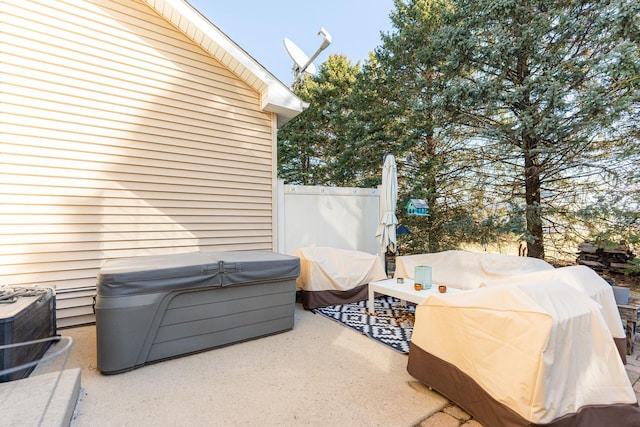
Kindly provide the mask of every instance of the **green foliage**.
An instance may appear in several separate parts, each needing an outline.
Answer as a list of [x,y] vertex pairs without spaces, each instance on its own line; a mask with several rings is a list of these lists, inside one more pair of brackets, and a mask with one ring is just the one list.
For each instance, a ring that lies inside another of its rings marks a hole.
[[[620,122],[638,103],[637,77],[640,70],[637,41],[632,36],[637,28],[638,2],[626,0],[612,2],[588,1],[496,1],[474,0],[442,2],[415,0],[402,5],[397,12],[417,16],[426,30],[421,47],[412,52],[421,68],[439,76],[432,107],[443,115],[443,121],[482,161],[482,167],[476,170],[493,204],[507,206],[521,197],[526,230],[521,235],[527,241],[530,256],[544,257],[544,236],[561,227],[565,233],[572,226],[573,212],[593,193],[602,191],[604,185],[591,178],[604,172],[614,177],[619,171],[610,168],[612,151],[622,142]],[[434,4],[441,13],[438,28],[430,27]],[[428,13],[416,14],[412,9],[428,9]]]
[[588,237],[638,241],[640,201],[637,166],[640,155],[640,3],[635,0],[394,0],[395,7],[390,16],[394,30],[382,36],[382,43],[362,66],[351,64],[344,56],[334,55],[321,67],[318,76],[307,77],[294,88],[297,94],[310,103],[309,109],[282,128],[279,134],[279,175],[289,183],[373,187],[380,184],[383,155],[393,153],[398,161],[399,207],[412,198],[426,199],[431,211],[429,217],[398,217],[415,233],[402,237],[406,251],[424,252],[455,248],[466,242],[488,244],[508,236],[527,243],[529,256],[544,257],[547,249],[563,250]]
[[602,194],[594,197],[593,203],[578,210],[577,215],[583,222],[586,230],[586,237],[601,246],[617,244],[621,241],[625,241],[633,247],[640,249],[640,190],[637,186],[633,191]]
[[331,55],[327,61],[321,65],[317,76],[306,76],[294,86],[294,92],[310,105],[304,112],[292,120],[279,130],[278,138],[279,176],[289,183],[311,185],[345,185],[345,180],[341,175],[348,166],[344,166],[344,150],[351,143],[346,137],[345,127],[350,113],[348,101],[360,64],[353,65],[343,55]]

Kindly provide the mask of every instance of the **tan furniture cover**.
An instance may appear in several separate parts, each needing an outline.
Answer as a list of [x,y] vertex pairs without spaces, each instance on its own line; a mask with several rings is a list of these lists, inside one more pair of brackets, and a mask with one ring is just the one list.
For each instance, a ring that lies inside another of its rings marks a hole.
[[366,300],[368,296],[368,283],[373,281],[382,280],[387,278],[383,263],[380,257],[365,252],[326,247],[308,247],[296,250],[292,255],[300,257],[300,275],[297,280],[297,288],[300,294],[304,308],[309,309]]
[[440,284],[461,289],[475,289],[488,281],[518,275],[547,270],[554,270],[553,266],[540,259],[499,254],[475,252],[456,250],[442,252],[402,256],[396,257],[396,269],[393,277],[400,277],[413,278],[415,266],[422,265],[432,266],[432,279],[435,284]]
[[[564,267],[522,275],[517,277],[518,282],[541,281],[552,280],[561,282],[579,291],[597,303],[614,340],[624,363],[626,363],[626,336],[614,295],[612,286],[589,267],[580,265]],[[491,286],[502,284],[507,284],[513,281],[512,277],[494,280],[488,280],[481,285]]]
[[432,295],[417,307],[407,370],[411,375],[454,401],[486,426],[525,425],[640,426],[640,412],[637,401],[600,306],[582,292],[560,281],[546,279],[484,287],[470,292]]

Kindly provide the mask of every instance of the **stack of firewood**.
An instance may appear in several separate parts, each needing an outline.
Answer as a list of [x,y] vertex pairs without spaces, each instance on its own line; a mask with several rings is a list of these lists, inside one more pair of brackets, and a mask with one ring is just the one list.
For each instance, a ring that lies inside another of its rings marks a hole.
[[579,252],[576,263],[588,266],[594,270],[599,272],[610,273],[623,274],[627,272],[631,262],[635,257],[628,245],[623,242],[617,245],[598,246],[590,242],[585,242],[578,245]]

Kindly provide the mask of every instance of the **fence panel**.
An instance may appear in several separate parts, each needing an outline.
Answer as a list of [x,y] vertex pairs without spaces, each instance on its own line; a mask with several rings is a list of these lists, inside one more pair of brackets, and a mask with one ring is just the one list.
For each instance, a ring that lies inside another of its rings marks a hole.
[[379,252],[379,247],[375,236],[379,218],[380,189],[376,188],[362,188],[285,185],[281,180],[278,184],[278,252],[288,254],[301,247],[326,246],[352,250],[357,250],[375,254]]

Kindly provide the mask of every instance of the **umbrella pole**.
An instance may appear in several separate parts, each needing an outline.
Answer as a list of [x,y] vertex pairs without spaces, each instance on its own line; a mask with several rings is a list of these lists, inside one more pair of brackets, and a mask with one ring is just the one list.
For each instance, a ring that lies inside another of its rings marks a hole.
[[385,272],[387,275],[388,278],[388,272],[386,260],[386,247],[384,246],[380,246],[379,249],[379,255],[381,259],[381,261],[384,267]]

